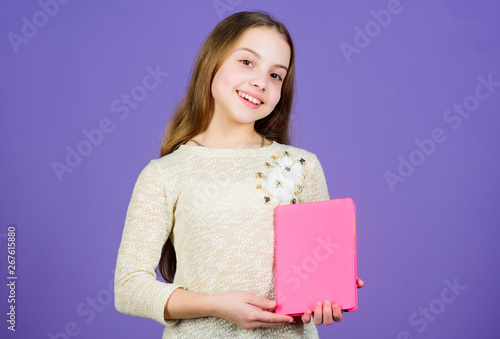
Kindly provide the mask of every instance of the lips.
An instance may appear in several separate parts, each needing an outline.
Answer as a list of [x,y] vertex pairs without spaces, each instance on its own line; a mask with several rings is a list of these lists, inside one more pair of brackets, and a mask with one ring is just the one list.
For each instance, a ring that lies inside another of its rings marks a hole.
[[254,93],[250,92],[246,92],[239,90],[237,90],[237,94],[241,97],[247,100],[247,101],[256,105],[259,105],[263,103],[263,101],[261,97]]

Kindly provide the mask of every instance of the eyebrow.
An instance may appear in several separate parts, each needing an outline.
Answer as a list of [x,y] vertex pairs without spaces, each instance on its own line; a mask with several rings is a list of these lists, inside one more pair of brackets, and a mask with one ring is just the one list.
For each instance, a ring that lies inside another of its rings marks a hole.
[[[261,57],[257,52],[252,50],[252,49],[244,47],[242,47],[235,50],[236,51],[241,50],[245,50],[250,52],[254,54],[257,58],[261,59]],[[278,64],[276,64],[272,66],[275,67],[277,67],[285,69],[287,72],[288,70],[288,68],[286,66]]]

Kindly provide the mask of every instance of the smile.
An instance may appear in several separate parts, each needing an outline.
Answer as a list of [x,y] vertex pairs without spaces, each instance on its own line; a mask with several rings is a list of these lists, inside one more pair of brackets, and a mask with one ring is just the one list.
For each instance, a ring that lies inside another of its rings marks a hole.
[[247,94],[240,91],[237,91],[238,95],[243,98],[254,104],[259,105],[261,104],[261,101]]

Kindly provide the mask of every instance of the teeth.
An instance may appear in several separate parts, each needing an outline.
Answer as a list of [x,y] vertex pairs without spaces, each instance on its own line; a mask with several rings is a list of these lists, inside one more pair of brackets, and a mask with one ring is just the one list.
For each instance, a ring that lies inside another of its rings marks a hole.
[[239,96],[240,96],[258,105],[262,102],[261,101],[250,96],[249,95],[242,92],[238,92]]

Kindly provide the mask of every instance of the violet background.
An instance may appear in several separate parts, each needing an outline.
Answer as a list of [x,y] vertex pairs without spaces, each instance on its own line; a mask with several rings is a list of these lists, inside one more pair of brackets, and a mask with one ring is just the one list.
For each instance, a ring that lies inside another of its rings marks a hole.
[[[0,234],[1,338],[67,338],[61,332],[74,325],[77,338],[161,338],[162,326],[151,320],[127,316],[116,311],[112,299],[113,273],[127,207],[135,181],[142,168],[158,154],[164,128],[172,109],[183,95],[195,56],[205,37],[222,18],[240,10],[266,10],[285,23],[293,37],[297,55],[297,94],[294,115],[295,145],[316,153],[324,168],[331,198],[352,197],[357,205],[358,274],[367,284],[359,293],[359,310],[344,314],[343,322],[319,326],[320,338],[497,338],[500,334],[497,324],[499,293],[500,160],[500,90],[499,86],[457,129],[443,119],[444,112],[474,93],[480,76],[500,81],[500,5],[497,1],[401,0],[399,12],[348,63],[339,46],[343,42],[353,45],[355,30],[374,20],[370,12],[385,9],[391,1],[258,1],[240,0],[200,1],[114,1],[72,1],[60,5],[57,13],[16,53],[8,38],[9,32],[20,35],[24,16],[30,21],[42,9],[36,1],[7,2],[0,13],[0,82],[2,97],[0,104],[0,187],[1,197]],[[103,118],[109,118],[115,127],[60,183],[51,165],[54,161],[65,163],[66,146],[74,147],[85,138],[81,130],[96,129]],[[442,128],[448,137],[392,191],[384,176],[386,170],[398,174],[399,156],[406,158],[417,148],[414,139],[427,139],[435,128]],[[170,73],[123,121],[110,107],[112,102],[141,83],[148,66]],[[17,268],[16,333],[7,330],[7,226],[17,225]],[[439,302],[445,279],[467,287],[452,303]],[[424,330],[419,309],[431,307],[434,313]],[[409,319],[415,311],[421,324],[416,326]],[[223,2],[228,7],[220,13],[215,8]],[[88,304],[92,297],[97,301],[94,309]]]

